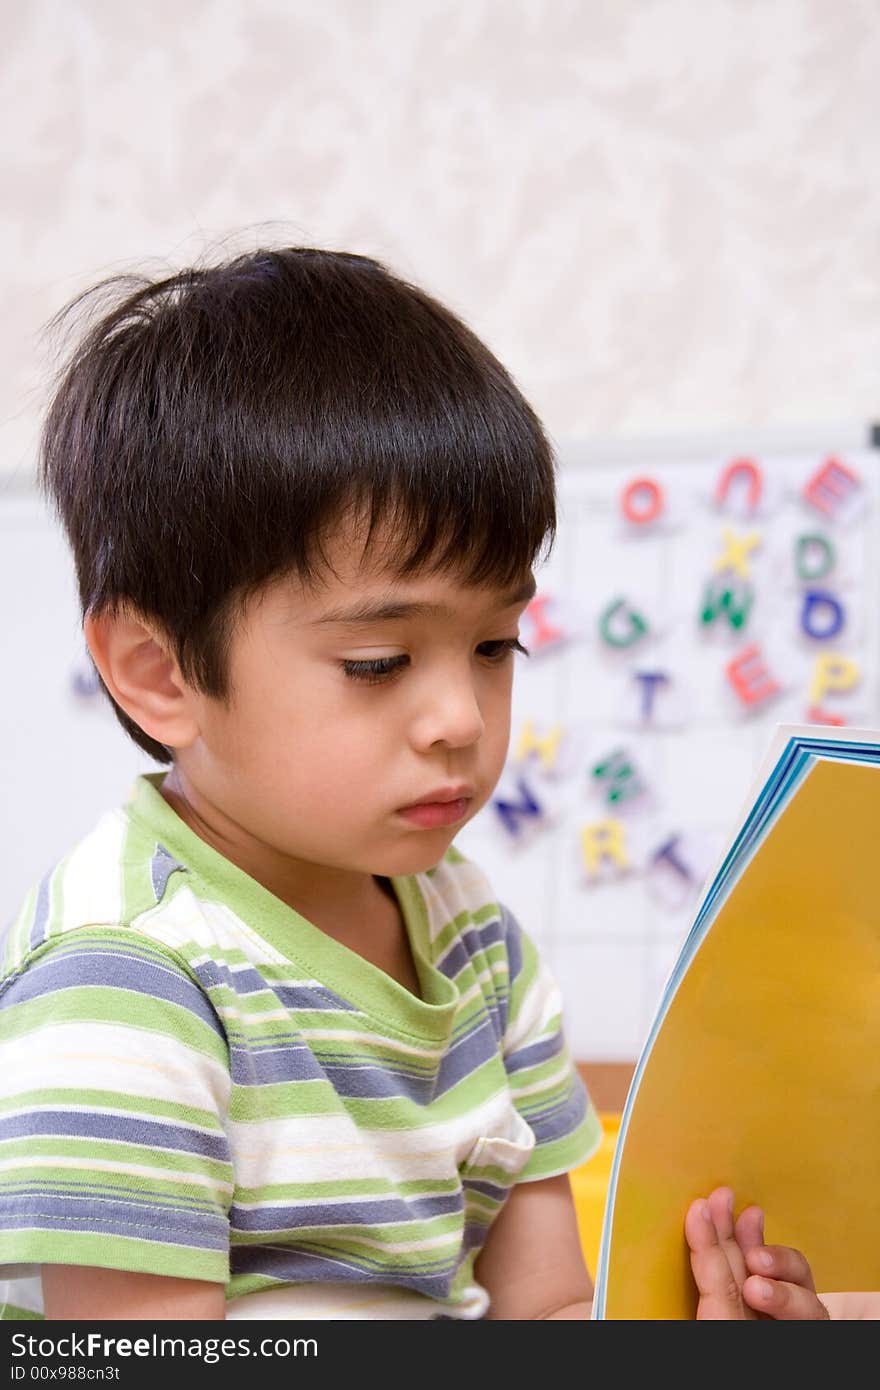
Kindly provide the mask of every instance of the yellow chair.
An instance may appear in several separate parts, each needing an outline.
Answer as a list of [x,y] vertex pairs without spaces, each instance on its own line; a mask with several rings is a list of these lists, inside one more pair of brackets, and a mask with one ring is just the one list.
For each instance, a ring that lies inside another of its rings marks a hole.
[[590,1272],[595,1278],[607,1191],[614,1151],[620,1126],[621,1114],[617,1112],[600,1112],[604,1135],[598,1148],[588,1161],[570,1173],[570,1177],[583,1253]]

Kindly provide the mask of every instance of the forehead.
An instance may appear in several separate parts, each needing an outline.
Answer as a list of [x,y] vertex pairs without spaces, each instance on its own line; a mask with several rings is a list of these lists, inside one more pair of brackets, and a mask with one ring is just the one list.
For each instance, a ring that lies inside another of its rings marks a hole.
[[405,619],[430,619],[442,621],[453,621],[462,614],[462,609],[477,606],[500,611],[527,603],[535,593],[535,581],[532,577],[511,589],[465,586],[450,578],[407,582],[395,581],[383,588],[379,579],[375,592],[360,592],[346,591],[349,597],[323,606],[310,619],[312,625],[322,628],[370,626],[377,623]]
[[345,628],[359,628],[403,619],[451,621],[522,606],[532,598],[537,587],[530,569],[509,584],[469,584],[462,573],[428,569],[403,577],[394,562],[391,547],[380,538],[366,552],[361,534],[348,530],[323,543],[321,550],[324,562],[313,583],[307,586],[297,576],[281,581],[275,592],[288,620],[328,633]]

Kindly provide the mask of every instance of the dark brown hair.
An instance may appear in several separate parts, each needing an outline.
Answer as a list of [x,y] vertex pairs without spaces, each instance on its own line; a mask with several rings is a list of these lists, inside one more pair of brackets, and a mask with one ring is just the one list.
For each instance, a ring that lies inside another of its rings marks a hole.
[[[554,461],[542,426],[504,368],[463,323],[432,298],[366,257],[307,248],[259,250],[213,267],[188,269],[161,280],[114,277],[81,296],[54,320],[65,325],[82,307],[100,310],[64,366],[44,427],[38,482],[63,523],[73,552],[83,615],[129,606],[162,627],[186,679],[205,694],[228,700],[228,644],[245,602],[268,583],[290,572],[311,584],[321,562],[321,540],[348,509],[369,522],[369,540],[387,522],[398,542],[393,567],[401,577],[426,569],[457,572],[467,584],[508,586],[522,577],[555,535]],[[172,762],[172,752],[145,734],[114,702],[115,713],[133,740],[159,762]]]

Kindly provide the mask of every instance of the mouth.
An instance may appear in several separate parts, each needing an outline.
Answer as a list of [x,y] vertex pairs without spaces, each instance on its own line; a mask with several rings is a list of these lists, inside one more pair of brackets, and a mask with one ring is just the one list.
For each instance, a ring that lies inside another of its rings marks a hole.
[[455,824],[466,817],[473,799],[473,793],[469,788],[457,793],[435,792],[427,798],[400,809],[397,813],[411,823],[423,828],[434,828]]

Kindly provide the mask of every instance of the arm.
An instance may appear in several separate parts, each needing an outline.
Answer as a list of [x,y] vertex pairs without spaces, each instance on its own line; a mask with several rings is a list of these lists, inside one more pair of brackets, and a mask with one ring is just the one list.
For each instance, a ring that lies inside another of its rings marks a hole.
[[[4,1175],[4,1262],[42,1268],[45,1306],[49,1318],[129,1315],[137,1287],[153,1276],[166,1301],[169,1287],[190,1293],[190,1281],[224,1289],[229,1276],[228,1218],[235,1178],[225,1123],[230,1086],[228,1049],[222,1027],[198,985],[175,955],[132,945],[138,934],[100,927],[72,931],[39,951],[39,969],[25,970],[4,989],[0,1022],[0,1093],[6,1113],[14,1116],[16,1142]],[[64,1154],[64,1182],[50,1185],[51,1203],[46,1203],[46,1173],[57,1168],[59,1148]],[[47,1095],[55,1105],[49,1124],[44,1117]],[[187,1312],[187,1296],[177,1316],[202,1316]],[[135,1175],[148,1171],[148,1183]]]
[[225,1316],[225,1293],[223,1284],[92,1267],[45,1265],[42,1269],[42,1281],[46,1320],[223,1320]]
[[699,1296],[697,1319],[728,1320],[754,1320],[762,1317],[779,1320],[860,1319],[880,1319],[880,1292],[817,1294],[809,1263],[799,1251],[783,1246],[763,1244],[763,1212],[758,1206],[747,1207],[734,1222],[734,1193],[728,1188],[717,1188],[706,1200],[698,1199],[688,1209],[685,1226],[693,1274]]
[[489,1292],[491,1301],[487,1320],[589,1319],[594,1288],[582,1254],[574,1203],[567,1174],[555,1177],[516,1184],[492,1226],[475,1265],[476,1278]]

